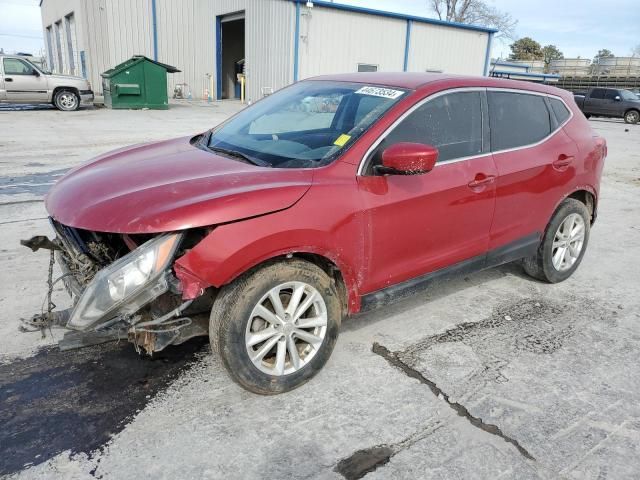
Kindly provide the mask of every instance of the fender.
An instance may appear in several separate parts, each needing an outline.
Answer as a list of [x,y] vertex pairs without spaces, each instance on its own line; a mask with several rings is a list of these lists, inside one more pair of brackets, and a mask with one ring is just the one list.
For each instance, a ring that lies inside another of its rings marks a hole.
[[[357,313],[360,308],[360,298],[355,265],[348,259],[350,253],[340,254],[332,239],[332,235],[324,231],[305,229],[276,231],[256,239],[255,234],[256,228],[267,219],[276,226],[279,222],[273,219],[278,213],[217,227],[198,244],[174,263],[174,269],[183,286],[183,293],[187,298],[199,295],[202,290],[210,285],[218,288],[231,282],[248,270],[271,259],[288,255],[304,253],[318,255],[332,262],[341,273],[347,289],[349,313]],[[253,230],[254,235],[244,234]]]
[[556,202],[549,218],[551,218],[556,211],[564,200],[570,197],[576,193],[581,191],[585,191],[589,193],[593,196],[593,214],[592,223],[594,222],[597,214],[598,194],[596,190],[593,186],[589,185],[577,185],[570,191],[565,194]]

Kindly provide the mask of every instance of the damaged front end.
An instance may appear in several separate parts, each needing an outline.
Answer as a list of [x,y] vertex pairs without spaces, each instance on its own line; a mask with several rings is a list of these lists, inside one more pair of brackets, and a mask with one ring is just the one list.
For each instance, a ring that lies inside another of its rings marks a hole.
[[[139,234],[133,235],[95,232],[65,226],[51,219],[57,238],[35,237],[21,243],[35,251],[40,248],[50,249],[52,257],[49,270],[48,310],[26,322],[26,328],[43,330],[53,326],[61,326],[70,330],[59,343],[61,350],[70,349],[117,339],[126,338],[149,354],[163,349],[170,344],[179,344],[195,336],[208,335],[208,313],[213,299],[211,290],[202,290],[196,295],[190,294],[187,301],[183,300],[182,284],[172,271],[173,261],[202,238],[204,232],[193,231],[150,235]],[[62,271],[61,279],[72,298],[73,306],[67,310],[57,312],[51,298],[54,282],[52,276],[54,256]]]

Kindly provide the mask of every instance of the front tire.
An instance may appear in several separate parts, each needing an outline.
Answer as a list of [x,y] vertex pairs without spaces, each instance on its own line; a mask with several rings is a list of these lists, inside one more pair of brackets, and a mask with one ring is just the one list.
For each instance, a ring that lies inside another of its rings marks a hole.
[[230,377],[243,388],[258,394],[277,394],[292,390],[307,382],[325,365],[331,354],[338,336],[342,315],[341,301],[334,281],[319,267],[306,261],[291,259],[267,265],[249,272],[221,289],[213,306],[210,319],[210,341],[214,352],[218,353]]
[[639,122],[640,120],[640,112],[636,110],[629,110],[629,111],[625,113],[624,119],[625,123],[630,124],[635,124]]
[[78,109],[80,105],[80,98],[78,94],[73,91],[69,90],[60,90],[55,93],[54,99],[54,104],[56,108],[62,111],[74,111]]
[[575,199],[567,198],[560,205],[553,216],[546,229],[541,243],[536,254],[523,260],[523,265],[526,273],[537,279],[551,283],[557,283],[565,280],[570,277],[580,264],[586,250],[590,232],[590,215],[586,206],[581,202]]

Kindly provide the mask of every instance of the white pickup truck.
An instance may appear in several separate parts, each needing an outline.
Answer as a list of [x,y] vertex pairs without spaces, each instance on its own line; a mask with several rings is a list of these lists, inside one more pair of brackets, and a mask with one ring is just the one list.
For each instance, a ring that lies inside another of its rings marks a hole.
[[80,77],[52,74],[35,65],[26,58],[21,56],[0,55],[0,103],[18,103],[22,104],[35,103],[51,103],[60,110],[65,111],[77,110],[81,105],[93,105],[94,94],[88,81]]

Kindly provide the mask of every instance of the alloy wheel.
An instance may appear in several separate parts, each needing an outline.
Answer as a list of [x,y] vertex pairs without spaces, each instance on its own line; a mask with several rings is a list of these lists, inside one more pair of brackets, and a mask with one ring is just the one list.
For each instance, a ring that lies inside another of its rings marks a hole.
[[291,374],[299,370],[309,363],[318,352],[324,341],[327,330],[328,317],[326,304],[321,294],[312,286],[306,283],[297,281],[280,284],[268,291],[254,307],[247,322],[245,337],[246,350],[253,364],[261,371],[270,375],[279,376]]
[[60,95],[58,101],[61,107],[66,110],[72,110],[76,108],[77,104],[77,98],[74,93],[66,92]]
[[552,249],[552,261],[554,268],[558,271],[565,271],[570,269],[575,263],[579,257],[584,244],[585,232],[585,223],[583,218],[580,214],[573,213],[566,217],[559,227],[555,234]]

